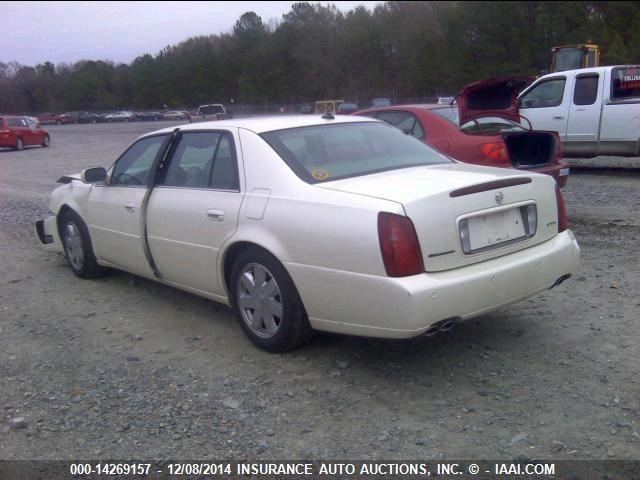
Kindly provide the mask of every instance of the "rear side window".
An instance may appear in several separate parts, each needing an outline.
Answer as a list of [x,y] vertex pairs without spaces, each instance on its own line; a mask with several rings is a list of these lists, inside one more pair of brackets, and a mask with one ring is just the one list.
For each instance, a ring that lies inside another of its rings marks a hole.
[[624,67],[614,68],[612,71],[611,98],[613,100],[621,100],[634,98],[636,99],[640,99],[640,66],[634,66],[632,67]]
[[457,107],[443,107],[441,108],[437,108],[431,109],[431,112],[449,121],[455,125],[459,127],[459,112]]
[[395,126],[406,133],[410,134],[416,138],[420,139],[424,139],[424,131],[416,117],[412,114],[407,112],[393,111],[386,111],[377,113],[376,118],[387,122]]
[[7,123],[9,127],[26,127],[27,125],[26,121],[24,119],[18,118],[7,118]]
[[189,188],[210,188],[230,190],[238,188],[237,172],[233,147],[229,135],[219,132],[189,132],[181,135],[177,145],[174,150],[164,178],[160,183],[160,185]]
[[555,78],[547,80],[538,84],[521,97],[520,104],[522,108],[541,108],[554,107],[560,105],[562,102],[566,80],[563,76],[562,78]]
[[573,102],[576,105],[590,105],[594,104],[597,98],[599,78],[599,75],[595,74],[593,75],[585,75],[577,77],[574,91]]

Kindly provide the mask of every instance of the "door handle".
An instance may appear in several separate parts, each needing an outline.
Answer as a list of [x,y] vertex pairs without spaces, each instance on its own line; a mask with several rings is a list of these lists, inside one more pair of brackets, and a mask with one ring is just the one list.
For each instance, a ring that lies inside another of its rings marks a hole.
[[126,210],[129,212],[135,212],[135,204],[132,203],[128,203],[124,205],[125,210]]
[[552,118],[555,120],[562,120],[566,117],[562,116],[553,116]]
[[583,112],[587,110],[584,108],[579,108],[575,110],[577,111],[575,112]]
[[208,219],[212,221],[220,221],[224,220],[225,214],[225,212],[221,210],[215,209],[208,209],[206,213]]

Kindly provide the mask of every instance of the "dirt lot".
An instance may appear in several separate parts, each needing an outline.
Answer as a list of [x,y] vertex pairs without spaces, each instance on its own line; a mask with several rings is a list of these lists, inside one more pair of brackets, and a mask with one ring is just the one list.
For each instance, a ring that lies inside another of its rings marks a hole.
[[582,247],[582,267],[572,279],[531,299],[458,326],[446,336],[397,342],[319,335],[304,349],[285,355],[271,355],[255,349],[243,335],[230,311],[222,305],[118,271],[93,282],[74,277],[62,256],[45,253],[36,244],[31,224],[47,214],[48,197],[58,177],[94,165],[108,166],[135,137],[164,123],[50,127],[52,147],[0,153],[0,459],[47,459],[112,458],[311,459],[640,459],[640,247],[640,175],[631,173],[583,173],[571,175],[565,194],[571,225]]

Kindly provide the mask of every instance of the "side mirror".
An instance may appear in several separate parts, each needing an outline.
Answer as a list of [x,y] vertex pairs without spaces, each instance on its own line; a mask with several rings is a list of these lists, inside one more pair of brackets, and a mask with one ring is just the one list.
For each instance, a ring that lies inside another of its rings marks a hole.
[[81,181],[86,184],[92,184],[104,181],[107,177],[107,171],[102,167],[93,167],[85,169],[81,172]]

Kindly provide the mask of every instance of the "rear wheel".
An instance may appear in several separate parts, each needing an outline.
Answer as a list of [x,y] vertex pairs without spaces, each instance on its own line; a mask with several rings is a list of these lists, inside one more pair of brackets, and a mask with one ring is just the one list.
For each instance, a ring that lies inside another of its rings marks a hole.
[[42,143],[42,147],[49,147],[50,145],[50,137],[47,133],[47,135],[45,135]]
[[72,211],[67,211],[62,217],[61,237],[64,249],[65,256],[73,273],[77,276],[84,279],[96,277],[104,273],[107,270],[98,265],[93,250],[87,227],[78,214]]
[[24,148],[24,143],[23,141],[19,136],[16,141],[15,150],[20,151],[22,151]]
[[251,248],[240,253],[232,268],[229,288],[232,302],[238,321],[246,335],[256,346],[273,353],[288,351],[302,346],[310,337],[312,332],[305,309],[293,282],[284,267],[273,256],[258,248]]

